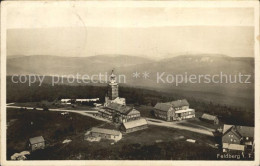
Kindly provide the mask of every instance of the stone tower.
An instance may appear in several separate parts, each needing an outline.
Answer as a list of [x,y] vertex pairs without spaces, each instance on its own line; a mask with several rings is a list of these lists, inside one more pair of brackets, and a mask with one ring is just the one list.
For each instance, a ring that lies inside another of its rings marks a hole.
[[112,69],[112,72],[110,76],[110,82],[108,86],[108,96],[110,100],[113,100],[119,96],[118,91],[118,83],[116,81],[116,77],[113,72],[114,72]]

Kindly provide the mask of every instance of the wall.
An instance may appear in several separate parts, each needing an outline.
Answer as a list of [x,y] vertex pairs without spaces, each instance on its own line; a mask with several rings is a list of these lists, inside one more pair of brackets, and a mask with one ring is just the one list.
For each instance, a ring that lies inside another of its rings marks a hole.
[[44,149],[45,145],[45,142],[41,142],[41,143],[32,144],[31,146],[31,150],[34,151],[38,149]]
[[[234,134],[232,131],[230,131],[223,136],[222,137],[222,143],[236,144],[240,144],[240,142],[239,138],[235,135]],[[231,140],[232,138],[232,142]]]

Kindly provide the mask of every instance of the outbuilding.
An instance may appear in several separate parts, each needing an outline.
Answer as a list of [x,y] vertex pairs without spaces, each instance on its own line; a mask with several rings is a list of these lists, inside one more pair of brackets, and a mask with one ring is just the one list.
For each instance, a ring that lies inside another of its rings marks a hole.
[[99,137],[107,139],[111,139],[117,141],[118,141],[122,138],[122,134],[121,132],[116,130],[108,129],[93,127],[90,132],[90,136],[95,137]]
[[31,151],[34,151],[40,149],[44,149],[45,147],[45,141],[43,137],[41,136],[37,136],[39,137],[34,137],[29,139],[29,143],[28,145]]
[[204,113],[201,117],[200,119],[203,121],[214,124],[214,125],[218,125],[219,124],[219,120],[217,116],[212,115]]
[[124,133],[129,133],[141,130],[148,128],[148,124],[146,120],[144,119],[140,119],[136,120],[128,122],[124,122],[121,127],[122,131],[126,132]]

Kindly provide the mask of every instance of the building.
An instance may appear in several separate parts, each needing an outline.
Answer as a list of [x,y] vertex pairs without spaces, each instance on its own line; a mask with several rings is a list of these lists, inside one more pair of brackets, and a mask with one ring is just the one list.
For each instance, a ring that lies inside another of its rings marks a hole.
[[243,126],[227,125],[225,123],[223,128],[222,135],[222,144],[223,152],[233,151],[252,152],[254,148],[254,127]]
[[29,139],[29,143],[28,145],[31,151],[34,151],[38,149],[44,149],[45,147],[45,141],[43,137],[41,136],[37,136],[39,137],[34,137]]
[[118,97],[113,100],[110,100],[108,96],[107,97],[106,95],[105,100],[104,106],[106,106],[112,103],[118,103],[116,104],[126,105],[126,103],[125,98],[122,98]]
[[75,99],[74,98],[73,103],[85,105],[91,106],[95,106],[94,105],[98,100],[99,102],[99,98],[93,98],[91,99]]
[[78,103],[91,102],[95,102],[99,101],[99,98],[95,98],[91,99],[75,99],[75,102]]
[[126,133],[129,133],[141,130],[148,128],[148,125],[146,120],[144,119],[138,119],[140,120],[136,120],[128,122],[123,122],[122,127],[121,125],[121,130]]
[[140,119],[140,112],[138,111],[133,107],[128,106],[115,103],[111,103],[99,110],[99,116],[101,116],[102,117],[118,123],[128,122],[131,121],[135,120]]
[[219,120],[217,116],[212,115],[204,113],[200,118],[201,120],[212,124],[217,125],[219,124]]
[[108,96],[110,100],[112,100],[116,99],[119,95],[118,87],[118,83],[116,81],[116,77],[113,73],[113,69],[110,77],[110,82],[108,86]]
[[187,100],[185,99],[181,100],[178,100],[170,102],[162,103],[157,103],[154,108],[154,113],[156,118],[161,119],[166,121],[170,121],[186,119],[193,118],[195,117],[195,110],[190,108],[189,109],[189,104]]
[[61,99],[61,104],[66,104],[70,105],[71,103],[71,99]]
[[104,139],[109,139],[113,140],[118,141],[122,138],[122,133],[120,131],[108,129],[93,127],[90,132],[90,136],[95,137],[100,137]]
[[104,106],[106,106],[111,103],[115,103],[123,105],[127,105],[126,104],[125,98],[120,98],[119,95],[119,89],[118,91],[119,86],[117,82],[116,83],[116,78],[114,74],[113,75],[113,71],[112,69],[112,73],[110,77],[110,81],[108,85],[108,94],[105,98],[105,101]]
[[98,111],[97,117],[98,116],[99,116],[103,118],[107,119],[111,121],[113,121],[113,112],[110,112],[108,111],[104,108],[100,108]]

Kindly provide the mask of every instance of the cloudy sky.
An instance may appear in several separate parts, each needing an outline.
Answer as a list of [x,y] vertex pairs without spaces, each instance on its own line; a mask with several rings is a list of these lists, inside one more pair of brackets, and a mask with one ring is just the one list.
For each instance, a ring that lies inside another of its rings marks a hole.
[[253,56],[254,50],[254,12],[253,8],[187,8],[165,7],[90,7],[78,5],[69,5],[61,7],[58,5],[43,5],[33,8],[27,5],[18,8],[11,5],[7,7],[7,17],[6,21],[7,33],[7,55],[47,55],[70,56],[91,56],[99,54],[125,54],[139,56],[145,56],[151,58],[161,58],[169,57],[181,54],[193,54],[202,53],[223,54],[231,56]]

